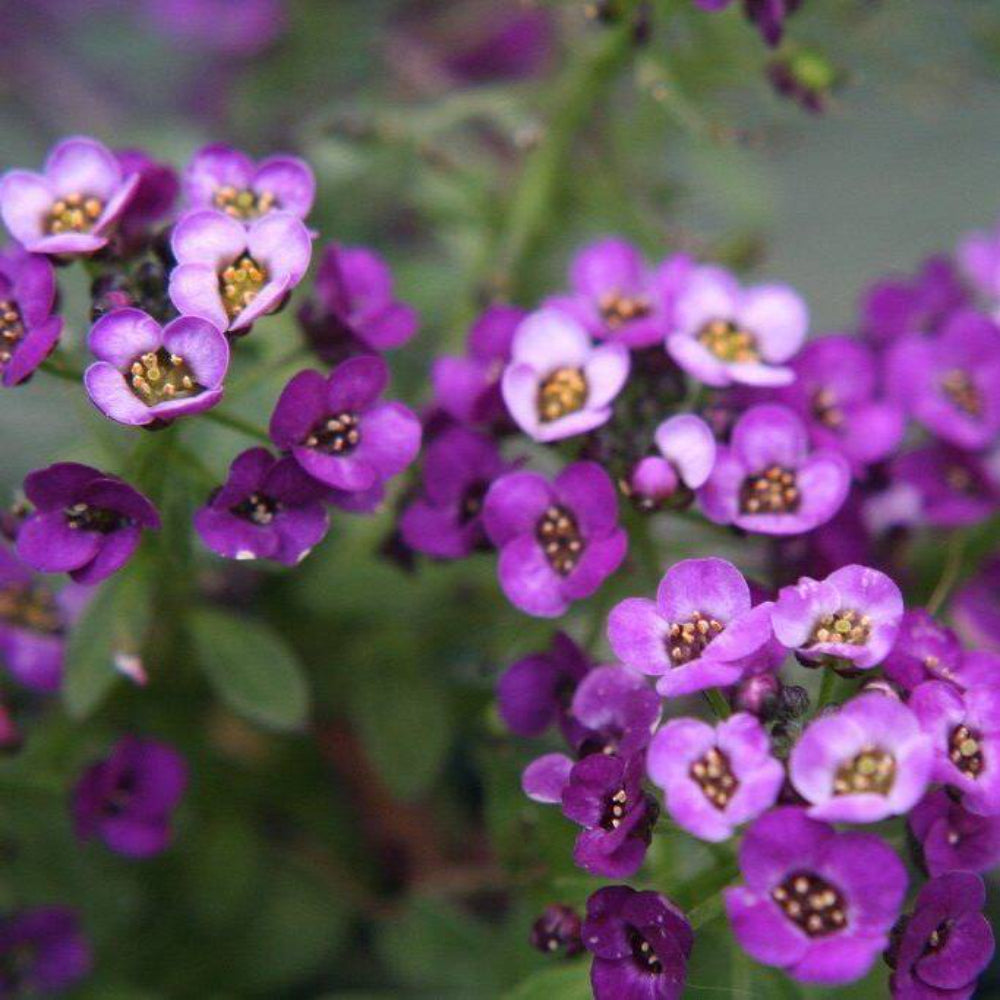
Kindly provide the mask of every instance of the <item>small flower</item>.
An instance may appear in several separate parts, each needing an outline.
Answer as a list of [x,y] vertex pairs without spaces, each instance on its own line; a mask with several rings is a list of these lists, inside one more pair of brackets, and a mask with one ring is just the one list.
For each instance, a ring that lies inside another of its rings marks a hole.
[[177,224],[172,235],[172,249],[178,265],[170,274],[169,296],[180,314],[200,317],[223,331],[235,333],[247,330],[257,319],[280,308],[287,294],[302,278],[308,267],[311,254],[311,237],[302,222],[290,212],[271,212],[247,226],[220,211],[200,210],[186,214]]
[[762,285],[743,289],[729,273],[717,267],[701,267],[694,272],[678,295],[675,306],[675,327],[666,340],[667,351],[677,364],[689,374],[711,387],[741,384],[760,386],[775,386],[790,383],[794,377],[792,370],[784,365],[799,349],[807,331],[809,318],[806,305],[793,289],[780,285]]
[[693,414],[678,414],[662,422],[655,431],[654,439],[659,455],[642,459],[633,470],[630,485],[634,496],[654,505],[676,497],[691,497],[691,491],[700,488],[710,475],[716,457],[716,441],[711,429],[701,418]]
[[524,432],[537,441],[549,442],[584,433],[607,422],[612,414],[611,403],[624,386],[629,370],[629,355],[626,347],[616,343],[594,347],[586,330],[571,317],[549,307],[529,315],[518,328],[513,341],[510,362],[504,372],[501,385],[503,397],[511,416]]
[[810,450],[806,427],[794,413],[785,406],[766,404],[748,409],[735,424],[729,446],[720,446],[711,476],[698,494],[703,511],[710,520],[724,524],[733,524],[747,531],[773,535],[789,535],[807,532],[830,520],[839,510],[847,497],[851,480],[849,464],[840,453],[829,449]]
[[924,885],[916,899],[913,913],[903,917],[887,959],[893,970],[889,985],[894,1000],[968,1000],[974,995],[977,979],[990,963],[995,949],[993,932],[989,921],[982,911],[986,901],[985,888],[981,878],[969,872],[953,872],[934,878]]
[[572,602],[590,596],[621,563],[627,550],[627,535],[618,525],[617,497],[612,481],[598,464],[579,461],[565,468],[551,484],[536,472],[512,472],[495,481],[485,497],[484,522],[488,536],[500,552],[498,570],[500,584],[509,600],[525,613],[541,617],[558,617]]
[[905,612],[900,620],[900,627],[893,645],[882,665],[886,676],[910,692],[924,681],[933,679],[952,680],[956,677],[962,653],[961,645],[955,633],[949,628],[939,623],[925,609],[914,609]]
[[750,590],[743,576],[730,562],[716,558],[682,560],[669,569],[659,584],[656,601],[640,598],[629,598],[614,607],[608,619],[608,639],[616,655],[629,666],[644,673],[661,676],[657,689],[662,696],[675,697],[712,687],[733,685],[744,674],[750,658],[761,652],[772,637],[768,603],[752,609]]
[[968,811],[944,789],[938,789],[927,794],[910,813],[909,820],[910,829],[919,844],[923,864],[930,875],[935,876],[956,870],[982,872],[989,871],[1000,862],[1000,816],[981,816]]
[[666,897],[651,891],[638,892],[627,886],[613,886],[597,890],[587,901],[587,912],[582,931],[584,945],[594,956],[591,971],[591,981],[595,1000],[648,1000],[679,1000],[684,988],[688,961],[694,942],[691,926],[681,911]]
[[104,247],[139,184],[138,174],[126,175],[115,155],[99,142],[85,137],[74,137],[63,140],[51,150],[41,173],[22,170],[10,170],[0,180],[0,213],[9,231],[29,252],[59,255],[90,254]]
[[808,812],[813,818],[836,822],[867,823],[908,812],[922,796],[930,779],[934,752],[932,745],[914,714],[899,701],[880,693],[870,693],[854,698],[834,714],[824,715],[810,724],[793,750],[790,761],[790,777],[795,789],[812,805]]
[[679,827],[704,840],[718,842],[730,839],[738,826],[758,816],[774,805],[784,780],[784,768],[771,754],[768,734],[758,720],[749,714],[738,713],[714,727],[694,718],[671,719],[656,734],[647,754],[647,770],[652,781],[664,790],[666,810]]
[[14,912],[0,919],[0,994],[5,997],[46,995],[60,993],[73,987],[90,972],[92,964],[91,948],[82,931],[76,912],[66,907],[49,906]]
[[111,575],[127,563],[138,545],[143,528],[159,529],[159,515],[146,497],[118,478],[88,466],[74,463],[58,463],[27,475],[24,484],[25,495],[36,509],[19,528],[16,545],[18,558],[31,568],[44,573],[69,573],[74,582],[92,585]]
[[174,170],[170,165],[156,161],[141,149],[116,150],[115,156],[125,176],[137,175],[138,181],[134,193],[120,219],[119,228],[126,236],[140,236],[153,224],[165,218],[172,210],[181,184]]
[[890,465],[890,474],[897,487],[904,487],[912,493],[913,499],[904,505],[898,523],[922,522],[936,527],[955,528],[978,523],[991,516],[1000,504],[1000,485],[994,472],[981,456],[940,443],[934,443],[898,456]]
[[322,500],[325,490],[316,480],[308,476],[292,458],[275,459],[265,448],[254,448],[243,452],[231,464],[227,481],[194,516],[194,526],[207,546],[224,557],[243,560],[262,558],[273,559],[286,565],[298,565],[328,531],[328,516]]
[[572,908],[561,904],[550,904],[532,926],[530,937],[531,946],[545,954],[561,953],[562,957],[569,958],[585,950],[581,939],[581,919]]
[[1000,559],[991,559],[956,592],[950,603],[950,611],[957,628],[967,643],[1000,653]]
[[591,753],[616,754],[628,758],[646,748],[660,720],[661,710],[660,700],[643,676],[626,667],[613,665],[594,667],[578,684],[570,705],[569,717],[579,728],[573,746],[581,757]]
[[272,44],[286,29],[286,10],[281,0],[160,0],[144,0],[143,6],[153,23],[187,51],[206,52],[224,57],[247,58],[254,56]]
[[114,852],[135,858],[144,858],[163,852],[172,837],[171,820],[187,786],[187,768],[181,756],[168,745],[153,740],[125,737],[115,744],[109,756],[88,768],[77,783],[73,798],[73,811],[76,834],[82,841],[97,836]]
[[18,385],[30,377],[56,346],[62,333],[63,320],[54,314],[56,287],[52,265],[44,256],[13,249],[0,253],[0,373],[4,387]]
[[746,884],[724,890],[725,905],[737,942],[755,961],[784,969],[793,979],[831,986],[851,982],[865,975],[888,942],[888,933],[898,915],[906,892],[907,874],[897,855],[875,835],[853,832],[837,833],[832,826],[809,818],[800,808],[782,807],[765,814],[749,828],[740,846],[739,861]]
[[[429,53],[433,59],[442,63],[441,68],[461,83],[482,83],[523,79],[540,74],[550,60],[555,44],[555,27],[551,12],[543,9],[518,7],[484,11],[470,9],[464,17],[453,19],[453,12],[444,12],[444,37],[438,40],[440,51]],[[423,77],[426,67],[418,71]]]
[[976,231],[965,234],[960,240],[956,248],[955,255],[959,268],[981,294],[994,306],[1000,301],[1000,225],[996,225],[992,230]]
[[400,403],[379,401],[389,379],[388,367],[380,357],[362,356],[345,360],[326,377],[314,370],[305,370],[293,377],[282,392],[271,418],[270,436],[278,447],[289,452],[309,475],[335,489],[352,493],[364,493],[403,471],[416,457],[420,447],[421,427],[415,415]]
[[209,322],[194,316],[178,317],[162,327],[148,314],[136,308],[122,308],[105,315],[93,326],[88,337],[88,346],[97,359],[85,372],[84,381],[92,403],[110,419],[131,426],[158,424],[205,411],[221,401],[230,355],[229,345],[224,335]]

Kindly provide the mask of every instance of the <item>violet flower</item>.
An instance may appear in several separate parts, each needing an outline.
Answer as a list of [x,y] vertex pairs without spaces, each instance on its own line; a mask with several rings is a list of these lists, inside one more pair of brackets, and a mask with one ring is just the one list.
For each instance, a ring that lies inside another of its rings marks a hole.
[[529,942],[533,948],[547,955],[560,954],[567,959],[585,950],[580,935],[581,927],[581,919],[572,908],[561,904],[550,904],[532,925]]
[[956,528],[978,523],[991,516],[1000,504],[1000,486],[996,473],[980,455],[937,442],[898,456],[891,464],[889,472],[897,488],[904,488],[912,493],[912,502],[906,496],[898,523],[922,522],[935,527]]
[[967,643],[1000,653],[1000,559],[991,559],[979,571],[957,590],[950,604],[950,612],[955,625]]
[[960,240],[956,248],[955,256],[960,269],[992,306],[1000,302],[1000,225],[995,225],[992,230],[984,230],[967,233]]
[[235,58],[248,58],[257,54],[272,44],[286,29],[286,14],[284,0],[142,0],[147,14],[163,33],[174,38],[179,45]]
[[115,155],[124,174],[138,176],[138,182],[133,195],[119,221],[119,230],[128,237],[141,235],[152,225],[164,219],[172,210],[180,189],[180,182],[172,166],[155,160],[141,149],[116,150]]
[[63,329],[63,318],[53,314],[56,297],[56,286],[52,265],[43,255],[31,254],[15,249],[0,252],[0,374],[4,386],[16,386],[28,379],[57,345]]
[[710,475],[716,457],[716,440],[709,426],[696,414],[682,413],[664,420],[655,430],[654,441],[659,454],[646,457],[639,461],[632,471],[630,479],[631,496],[647,507],[654,507],[671,499],[690,500],[693,491],[701,487]]
[[939,623],[925,609],[915,609],[903,612],[896,638],[882,665],[885,675],[906,690],[911,691],[924,681],[933,679],[953,680],[957,677],[962,651],[958,636],[949,628]]
[[660,719],[661,709],[660,699],[641,674],[619,665],[606,665],[593,668],[580,681],[572,697],[568,717],[578,728],[577,732],[568,734],[578,754],[584,756],[591,753],[616,754],[627,758],[647,748]]
[[455,44],[447,46],[447,57],[444,61],[446,70],[463,83],[477,83],[504,80],[517,80],[534,76],[542,72],[552,53],[555,41],[554,23],[551,12],[543,9],[498,9],[495,13],[483,11],[486,15],[485,22],[476,24],[476,34],[462,46]]
[[33,996],[61,993],[73,987],[90,972],[92,965],[91,948],[81,929],[76,911],[60,906],[47,906],[13,912],[0,919],[0,997]]
[[945,789],[939,789],[929,792],[913,809],[909,816],[909,826],[920,847],[922,863],[931,876],[935,876],[952,871],[987,872],[1000,863],[1000,816],[981,816],[968,811]]

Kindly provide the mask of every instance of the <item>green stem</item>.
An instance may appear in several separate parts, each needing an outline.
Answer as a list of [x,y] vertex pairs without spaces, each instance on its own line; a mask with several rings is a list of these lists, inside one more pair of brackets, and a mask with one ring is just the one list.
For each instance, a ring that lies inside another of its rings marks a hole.
[[820,690],[816,705],[816,714],[822,711],[833,699],[834,693],[837,687],[838,676],[835,670],[828,666],[824,666]]
[[50,357],[40,365],[40,369],[48,374],[61,379],[77,383],[81,382],[83,375],[82,371],[76,369]]
[[711,688],[704,691],[704,696],[716,717],[723,720],[728,718],[731,713],[731,707],[724,696],[718,688]]
[[933,616],[941,609],[958,579],[961,572],[965,541],[965,535],[961,532],[955,532],[949,543],[945,564],[937,584],[926,605],[928,612]]
[[212,421],[220,425],[249,437],[254,438],[264,443],[270,443],[270,438],[268,432],[245,419],[215,408],[206,411],[201,415],[206,419]]

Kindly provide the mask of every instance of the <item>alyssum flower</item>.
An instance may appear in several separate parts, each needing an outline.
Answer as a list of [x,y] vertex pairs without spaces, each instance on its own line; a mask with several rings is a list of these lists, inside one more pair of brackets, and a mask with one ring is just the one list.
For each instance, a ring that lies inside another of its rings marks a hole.
[[886,676],[906,690],[911,691],[927,679],[955,680],[960,663],[962,651],[958,636],[949,628],[939,623],[924,609],[907,610],[902,616],[894,642],[889,652],[883,659],[882,668]]
[[682,502],[691,499],[693,490],[700,488],[708,478],[714,465],[716,453],[716,440],[709,426],[698,415],[683,413],[664,420],[657,428],[654,435],[654,444],[659,454],[645,457],[638,462],[632,471],[629,484],[632,497],[641,504],[654,506],[675,497]]
[[46,906],[9,913],[0,918],[0,996],[9,997],[55,994],[70,989],[89,973],[92,963],[91,948],[81,929],[77,914],[69,908],[58,906]]
[[981,816],[968,811],[944,788],[929,792],[912,810],[909,817],[909,826],[920,847],[920,858],[928,873],[933,876],[955,871],[987,872],[1000,862],[1000,816]]
[[56,288],[52,265],[44,256],[13,249],[0,253],[0,374],[3,386],[14,386],[28,379],[57,345],[63,328],[63,318],[53,314]]

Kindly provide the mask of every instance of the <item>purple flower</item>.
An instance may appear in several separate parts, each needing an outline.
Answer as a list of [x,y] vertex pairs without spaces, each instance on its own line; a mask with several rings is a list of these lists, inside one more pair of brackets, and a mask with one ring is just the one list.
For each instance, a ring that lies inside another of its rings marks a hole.
[[627,550],[627,535],[618,525],[617,497],[612,481],[597,463],[579,462],[567,466],[551,483],[535,472],[512,472],[495,481],[485,497],[484,522],[488,537],[500,552],[498,570],[501,587],[511,603],[527,614],[543,617],[558,617],[572,602],[590,596],[621,563]]
[[163,32],[174,37],[179,44],[218,53],[224,56],[247,58],[256,54],[273,43],[285,29],[286,19],[283,0],[143,0],[148,15]]
[[715,727],[694,718],[674,719],[665,724],[655,735],[647,755],[647,770],[652,781],[664,790],[666,809],[677,825],[699,838],[713,842],[728,840],[738,826],[758,816],[774,805],[784,780],[784,768],[771,754],[769,736],[759,721],[749,714],[737,713]]
[[810,724],[792,751],[790,762],[790,777],[795,788],[811,805],[809,816],[834,822],[868,823],[908,812],[922,796],[930,779],[934,749],[914,713],[897,700],[879,693],[870,693],[854,698],[835,713],[823,716]]
[[922,860],[929,874],[935,876],[952,871],[987,872],[1000,862],[1000,816],[982,816],[969,812],[944,789],[938,789],[927,794],[910,813],[909,820],[910,829],[920,845]]
[[957,246],[955,255],[959,266],[980,293],[992,304],[996,304],[1000,299],[1000,224],[991,230],[970,232],[962,237]]
[[772,638],[768,603],[752,609],[750,589],[742,575],[730,562],[716,558],[682,560],[670,568],[660,582],[655,602],[644,598],[629,598],[617,605],[608,617],[608,639],[616,655],[626,664],[646,674],[660,675],[657,691],[668,698],[712,687],[733,685],[744,674],[750,659],[760,652]]
[[51,906],[19,911],[0,919],[0,998],[60,993],[74,986],[91,971],[92,959],[91,949],[82,931],[75,911],[64,907]]
[[404,470],[416,457],[420,447],[421,429],[419,421],[409,409],[399,403],[379,401],[389,379],[388,367],[380,357],[362,356],[345,360],[326,377],[314,370],[301,371],[289,381],[278,400],[270,422],[270,435],[277,447],[288,451],[310,476],[338,490],[355,493],[368,491]]
[[854,832],[837,833],[832,826],[809,818],[799,809],[785,806],[764,815],[749,828],[740,846],[739,861],[746,884],[724,891],[725,906],[737,941],[750,956],[762,964],[783,968],[793,979],[833,986],[863,977],[888,942],[888,933],[899,913],[908,882],[905,867],[893,851],[875,835]]
[[56,287],[52,265],[44,256],[11,249],[0,254],[0,371],[3,386],[14,386],[26,380],[48,356],[58,343],[63,327],[62,319],[52,313],[55,305]]
[[962,650],[958,638],[951,629],[939,623],[925,609],[913,609],[903,614],[894,644],[882,663],[884,674],[906,690],[911,691],[924,681],[934,679],[953,680],[959,667]]
[[577,727],[576,732],[567,733],[579,755],[615,753],[623,757],[631,757],[647,747],[660,720],[661,710],[660,700],[643,676],[628,668],[616,665],[595,667],[579,682],[570,704],[569,721]]
[[178,417],[195,414],[211,408],[221,400],[230,357],[229,346],[225,336],[209,322],[194,316],[178,317],[162,327],[148,314],[136,308],[122,308],[105,315],[93,326],[88,337],[88,346],[98,360],[86,369],[84,380],[89,396],[96,407],[110,419],[131,426],[168,422]]
[[68,572],[75,582],[92,585],[113,574],[129,560],[138,545],[143,528],[159,529],[159,515],[146,497],[118,478],[88,466],[74,463],[58,463],[29,474],[24,481],[24,493],[36,509],[19,528],[16,545],[18,558],[35,570],[46,573]]
[[582,921],[572,908],[561,904],[550,904],[533,924],[529,940],[532,947],[548,955],[559,953],[568,958],[580,953],[584,950],[580,934]]
[[744,413],[735,424],[729,445],[719,447],[713,473],[698,494],[703,511],[710,520],[724,524],[733,524],[747,531],[775,535],[789,535],[807,532],[830,520],[840,509],[849,491],[851,475],[847,461],[839,452],[829,449],[810,450],[806,427],[793,411],[781,405],[767,404],[753,407]]
[[85,137],[74,137],[63,140],[51,150],[41,174],[23,170],[10,170],[0,180],[0,213],[10,233],[30,252],[60,255],[89,254],[103,248],[140,182],[137,174],[126,176],[114,154],[99,142]]
[[311,255],[311,238],[303,223],[293,214],[283,211],[270,212],[247,226],[221,211],[199,210],[187,214],[177,223],[172,236],[172,249],[178,265],[170,274],[169,297],[180,314],[200,317],[223,331],[246,331],[257,319],[280,308],[287,294],[301,279],[307,270]]
[[954,594],[950,606],[952,618],[967,643],[1000,653],[1000,559],[993,559],[988,562]]
[[492,482],[510,467],[503,460],[495,443],[487,436],[461,426],[455,426],[446,430],[427,446],[424,457],[422,493],[404,509],[399,524],[404,542],[411,548],[436,558],[447,559],[463,558],[486,543],[482,513],[485,496]]
[[[753,23],[767,44],[773,47],[779,43],[784,31],[784,21],[800,7],[802,0],[743,0],[744,15]],[[696,4],[703,9],[713,11],[725,9],[733,0],[695,0]]]
[[138,182],[133,195],[120,219],[119,229],[127,235],[139,235],[151,225],[165,218],[172,210],[180,188],[180,183],[176,173],[170,165],[156,161],[141,149],[117,150],[115,154],[124,174],[138,176]]
[[529,315],[518,328],[513,341],[510,361],[502,376],[503,398],[512,417],[525,433],[537,441],[549,442],[584,433],[607,422],[612,414],[611,403],[624,386],[630,368],[629,351],[620,343],[610,343],[595,347],[585,329],[571,317],[555,309],[547,308]]
[[969,872],[954,872],[934,878],[924,885],[916,899],[913,913],[902,919],[887,959],[893,970],[889,985],[894,1000],[968,1000],[974,995],[977,979],[990,963],[995,949],[993,932],[989,921],[982,911],[986,901],[986,892],[981,878]]
[[269,558],[287,565],[295,565],[302,561],[328,531],[328,517],[322,500],[325,490],[316,480],[308,476],[292,458],[275,459],[265,448],[254,448],[243,452],[231,464],[227,481],[195,515],[194,526],[207,546],[224,557],[243,560]]
[[593,243],[578,252],[571,263],[569,276],[570,293],[548,298],[544,305],[561,311],[573,317],[588,333],[597,338],[617,341],[631,348],[639,348],[661,343],[672,328],[674,300],[693,266],[691,259],[683,254],[674,255],[655,268],[648,268],[637,248],[623,239],[609,238]]
[[128,736],[118,741],[108,757],[89,767],[78,781],[73,794],[73,812],[76,834],[81,840],[98,837],[114,852],[136,858],[145,858],[161,852],[168,846],[172,835],[171,820],[187,785],[187,768],[181,756],[169,746],[157,741]]
[[633,470],[630,483],[633,495],[654,505],[675,496],[691,497],[691,491],[700,488],[708,478],[714,465],[716,453],[716,441],[711,429],[702,419],[694,414],[677,414],[662,422],[655,431],[654,439],[659,455],[643,458]]
[[515,9],[492,12],[472,10],[471,17],[480,17],[485,14],[485,22],[476,24],[476,34],[465,47],[459,48],[458,43],[448,46],[445,68],[461,81],[474,83],[491,81],[523,79],[540,73],[548,61],[554,46],[555,36],[551,12],[540,9]]
[[898,522],[905,524],[917,520],[936,527],[955,528],[977,523],[991,516],[1000,504],[1000,490],[995,473],[979,455],[942,444],[936,443],[903,454],[895,459],[890,468],[890,475],[898,487],[905,487],[913,496],[903,507]]
[[583,944],[594,956],[591,971],[591,982],[595,1000],[679,1000],[684,988],[688,961],[694,942],[691,926],[681,911],[666,897],[651,891],[638,892],[627,886],[613,886],[597,890],[588,900],[586,917],[582,929]]
[[785,385],[794,379],[793,371],[784,365],[799,349],[807,331],[809,318],[806,305],[793,289],[780,285],[762,285],[743,289],[732,275],[718,267],[700,267],[690,276],[676,299],[674,329],[665,340],[667,350],[676,363],[689,374],[711,387],[741,384],[760,386]]

